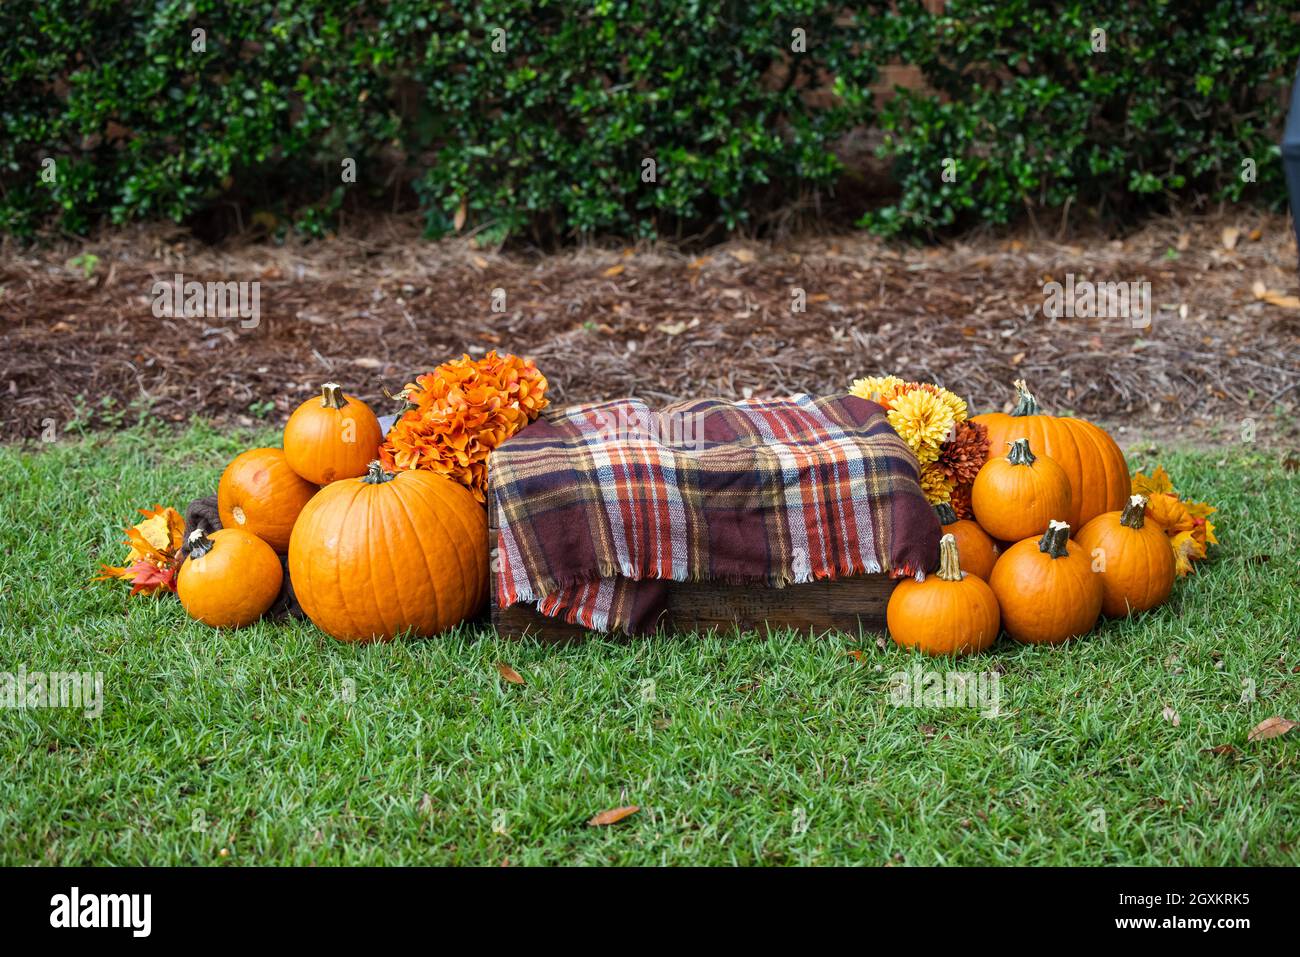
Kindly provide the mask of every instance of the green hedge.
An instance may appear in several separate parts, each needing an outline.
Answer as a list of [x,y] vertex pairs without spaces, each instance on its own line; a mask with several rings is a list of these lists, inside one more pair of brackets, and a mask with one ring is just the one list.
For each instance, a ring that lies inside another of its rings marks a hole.
[[[1276,148],[1286,89],[1300,49],[1300,28],[1283,3],[1134,0],[1116,13],[1105,3],[954,0],[937,16],[913,0],[847,5],[802,0],[706,3],[681,0],[581,3],[209,0],[5,0],[0,18],[0,230],[26,236],[54,226],[81,233],[101,220],[194,219],[228,210],[319,234],[345,203],[418,203],[434,236],[463,223],[493,238],[720,234],[816,194],[831,204],[842,170],[833,147],[848,130],[880,124],[900,193],[862,221],[880,232],[927,233],[977,222],[1004,222],[1038,207],[1126,215],[1179,196],[1278,201],[1282,194]],[[888,61],[917,64],[929,89],[906,92],[878,109],[869,90]],[[1239,164],[1248,156],[1258,163],[1258,183],[1242,183]],[[1107,52],[1093,53],[1089,42],[1094,27],[1106,30]],[[340,180],[345,158],[357,163],[356,183]],[[806,52],[791,52],[797,28],[806,35]],[[955,182],[941,177],[946,158],[955,159]],[[205,30],[205,50],[194,51],[193,29]],[[645,182],[646,160],[655,161],[655,182]]]
[[[942,13],[931,15],[913,7],[892,51],[922,70],[928,90],[907,92],[881,108],[880,123],[887,135],[882,154],[890,159],[902,194],[898,201],[863,218],[879,232],[926,233],[976,223],[1004,223],[1037,209],[1082,211],[1114,221],[1148,209],[1165,207],[1176,196],[1193,202],[1250,200],[1276,206],[1286,199],[1278,145],[1300,47],[1300,24],[1293,3],[1232,0],[1132,0],[1128,3],[1027,0],[950,0]],[[955,181],[939,175],[947,158],[955,159]],[[1254,161],[1255,182],[1242,180],[1244,160]]]

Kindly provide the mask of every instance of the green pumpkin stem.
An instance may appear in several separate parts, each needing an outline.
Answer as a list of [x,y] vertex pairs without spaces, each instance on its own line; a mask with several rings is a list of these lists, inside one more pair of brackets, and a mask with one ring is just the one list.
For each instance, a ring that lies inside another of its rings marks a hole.
[[955,537],[952,533],[946,533],[940,539],[940,566],[936,577],[945,581],[962,581],[963,573],[960,567],[960,559]]
[[379,460],[374,460],[369,463],[367,473],[360,479],[367,484],[380,484],[392,481],[395,477],[395,473],[390,473],[384,470]]
[[1145,513],[1148,498],[1135,494],[1130,497],[1122,512],[1120,520],[1121,525],[1134,529],[1140,529],[1144,527]]
[[1067,544],[1069,539],[1070,529],[1069,524],[1060,521],[1052,520],[1039,543],[1039,550],[1054,559],[1065,557],[1067,553]]
[[1018,394],[1017,403],[1011,412],[1011,416],[1028,416],[1041,414],[1040,407],[1036,398],[1028,389],[1026,379],[1016,379],[1013,384]]
[[1033,465],[1037,458],[1030,449],[1027,438],[1020,438],[1008,444],[1012,447],[1006,457],[1009,462],[1014,465]]
[[934,505],[934,510],[941,526],[946,526],[954,523],[958,521],[958,517],[950,502],[941,502]]
[[188,536],[189,552],[189,557],[195,559],[203,558],[213,547],[214,543],[202,527],[198,527]]
[[334,382],[327,382],[322,385],[322,408],[342,409],[346,406],[347,402],[340,385]]

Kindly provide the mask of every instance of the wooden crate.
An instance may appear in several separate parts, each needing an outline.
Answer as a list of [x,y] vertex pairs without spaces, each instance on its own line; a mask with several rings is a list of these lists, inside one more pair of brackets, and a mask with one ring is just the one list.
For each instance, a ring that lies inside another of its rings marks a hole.
[[[744,630],[787,629],[820,633],[833,630],[856,634],[861,630],[884,631],[885,609],[896,580],[884,575],[865,575],[843,579],[791,585],[783,588],[703,582],[670,583],[667,609],[663,622],[664,629],[679,632],[740,629]],[[580,640],[589,632],[584,628],[541,614],[533,604],[517,604],[501,610],[496,604],[496,575],[491,573],[491,622],[501,636],[516,638],[530,635],[542,641],[561,642]],[[489,492],[489,550],[496,565],[497,521],[494,496]]]

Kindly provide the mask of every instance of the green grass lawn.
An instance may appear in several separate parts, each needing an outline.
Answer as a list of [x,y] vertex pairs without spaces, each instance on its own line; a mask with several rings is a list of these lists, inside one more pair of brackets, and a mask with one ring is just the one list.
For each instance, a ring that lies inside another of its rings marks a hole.
[[[1300,733],[1250,744],[1246,732],[1271,714],[1300,719],[1297,570],[1300,481],[1270,449],[1146,454],[1131,465],[1166,464],[1183,492],[1218,504],[1221,545],[1213,562],[1177,585],[1172,604],[1140,620],[1107,624],[1090,637],[1059,648],[1019,647],[1008,641],[956,665],[918,658],[870,635],[679,636],[558,648],[506,641],[482,631],[368,647],[347,647],[306,624],[264,624],[221,634],[187,619],[174,597],[128,601],[121,583],[88,583],[100,561],[121,561],[121,528],[155,500],[182,509],[192,497],[212,491],[223,463],[251,442],[196,423],[181,434],[142,428],[28,449],[0,448],[0,671],[98,671],[104,675],[104,706],[97,719],[70,710],[0,710],[0,864],[512,863],[740,864],[1300,864]],[[918,661],[932,670],[1000,671],[1000,714],[992,718],[975,709],[895,707],[889,697],[890,675]],[[630,803],[641,811],[611,828],[587,827],[592,814]],[[494,666],[502,660],[517,668],[527,684],[507,685]]]

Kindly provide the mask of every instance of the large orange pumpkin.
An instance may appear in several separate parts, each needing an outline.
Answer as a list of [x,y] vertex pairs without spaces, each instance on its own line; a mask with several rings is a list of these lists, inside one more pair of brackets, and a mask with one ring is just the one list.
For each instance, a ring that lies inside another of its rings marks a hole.
[[1145,524],[1146,497],[1133,494],[1122,512],[1110,512],[1097,516],[1078,533],[1077,542],[1092,559],[1093,567],[1103,585],[1103,615],[1121,617],[1158,606],[1169,598],[1175,578],[1175,561],[1168,537],[1157,523]]
[[1004,628],[1013,639],[1026,643],[1059,643],[1088,632],[1094,627],[1100,614],[1103,596],[1101,580],[1092,570],[1088,553],[1069,537],[1070,525],[1054,520],[1040,540],[1029,539],[1016,543],[998,559],[989,581],[1000,607]]
[[906,578],[895,587],[887,606],[887,626],[893,640],[900,645],[912,647],[930,655],[958,655],[983,651],[995,642],[999,629],[999,605],[990,587],[981,578],[961,570],[958,545],[951,531],[940,539],[940,569],[936,575],[927,576],[924,582]]
[[1028,438],[1035,452],[1052,458],[1067,475],[1071,488],[1071,509],[1067,518],[1073,528],[1080,528],[1098,514],[1122,508],[1130,491],[1129,471],[1122,451],[1110,436],[1100,428],[1084,420],[1071,417],[1056,417],[1042,413],[1035,397],[1028,390],[1025,380],[1015,380],[1019,400],[1010,415],[999,412],[977,415],[971,420],[987,426],[991,450],[1001,450],[1017,438]]
[[239,454],[224,470],[218,485],[218,512],[224,528],[240,528],[259,537],[280,554],[287,552],[292,529],[302,509],[318,490],[317,486],[304,479],[289,467],[282,449],[258,448]]
[[370,462],[376,458],[383,435],[378,420],[368,405],[355,397],[345,395],[339,385],[333,382],[322,385],[322,396],[304,401],[290,417],[283,431],[283,444],[288,464],[303,478],[318,485],[325,485],[336,480],[364,475]]
[[986,581],[996,561],[998,550],[992,538],[975,521],[958,518],[955,511],[949,503],[939,503],[934,507],[943,532],[953,534],[962,569]]
[[1026,439],[1016,439],[1007,455],[990,457],[978,471],[971,490],[971,506],[978,524],[994,538],[1012,542],[1039,535],[1047,529],[1049,521],[1064,519],[1069,513],[1071,502],[1071,488],[1066,474],[1050,457],[1035,455]]
[[255,535],[238,528],[224,528],[208,534],[197,528],[189,537],[190,550],[177,576],[177,591],[180,602],[190,616],[213,627],[238,628],[256,621],[273,605],[281,589],[283,572],[280,560],[269,545]]
[[323,488],[303,510],[293,531],[289,552],[289,571],[297,600],[308,617],[325,632],[342,641],[386,640],[407,631],[427,636],[447,629],[478,612],[487,596],[487,533],[485,512],[465,487],[432,472],[417,470],[388,473],[373,461],[364,477],[339,480]]

